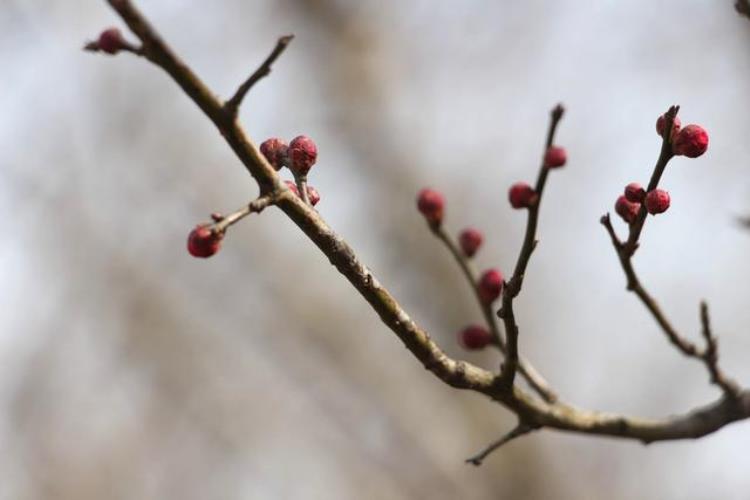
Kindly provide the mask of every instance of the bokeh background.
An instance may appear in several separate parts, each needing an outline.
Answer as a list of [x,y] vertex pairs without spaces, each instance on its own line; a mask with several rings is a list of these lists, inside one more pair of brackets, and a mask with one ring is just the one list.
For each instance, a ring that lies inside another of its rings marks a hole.
[[[82,43],[110,25],[124,26],[102,0],[1,0],[0,5],[0,195],[5,235],[0,253],[0,499],[310,498],[315,499],[600,499],[747,499],[750,425],[740,422],[698,441],[649,445],[543,431],[508,445],[477,469],[462,461],[513,425],[513,415],[482,397],[448,388],[424,370],[294,225],[273,208],[232,228],[219,255],[204,262],[185,252],[186,233],[211,212],[234,210],[257,194],[254,183],[201,113],[160,70],[128,54],[112,57],[81,52]],[[459,272],[414,209],[414,194],[425,185],[442,190],[448,199],[447,226],[454,232],[471,223],[487,233],[478,264],[512,269],[526,219],[507,207],[507,186],[536,175],[550,108],[561,100],[568,109],[557,138],[569,150],[569,164],[550,179],[540,226],[540,241],[518,304],[522,349],[568,401],[591,408],[653,416],[682,412],[718,397],[700,364],[677,355],[633,296],[629,295],[610,243],[598,220],[628,181],[646,182],[660,147],[653,121],[672,103],[682,104],[682,123],[701,123],[711,134],[710,150],[698,160],[674,159],[662,182],[674,199],[669,213],[649,220],[635,265],[682,333],[698,339],[698,301],[709,300],[725,369],[745,385],[750,384],[749,234],[734,219],[750,211],[749,140],[750,22],[735,13],[730,1],[542,2],[419,0],[409,2],[349,1],[143,0],[138,3],[165,37],[217,93],[226,96],[263,60],[281,33],[298,36],[271,74],[252,91],[240,115],[251,137],[311,135],[320,147],[320,160],[310,179],[324,197],[318,208],[410,312],[450,354],[492,368],[499,362],[493,353],[461,353],[454,331],[481,317]]]

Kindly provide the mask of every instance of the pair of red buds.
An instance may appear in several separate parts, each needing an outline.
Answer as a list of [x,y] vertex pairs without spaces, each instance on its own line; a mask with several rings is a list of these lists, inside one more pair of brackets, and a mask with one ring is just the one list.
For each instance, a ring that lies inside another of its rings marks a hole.
[[625,222],[630,223],[634,222],[641,208],[642,204],[645,205],[647,212],[653,215],[659,214],[664,212],[670,207],[670,196],[667,191],[660,189],[655,189],[647,193],[640,184],[633,182],[626,186],[623,195],[619,196],[615,204],[615,211]]
[[317,148],[314,142],[308,137],[303,134],[294,138],[288,145],[281,138],[269,138],[260,145],[260,151],[274,168],[278,171],[285,166],[289,168],[295,176],[305,176],[317,160]]
[[[305,177],[317,160],[317,148],[314,142],[308,136],[300,135],[292,140],[288,145],[282,140],[278,138],[271,138],[263,142],[260,147],[261,152],[269,163],[278,171],[285,166],[289,168],[295,176]],[[188,251],[193,257],[206,258],[211,257],[220,250],[224,233],[215,229],[212,224],[200,224],[189,233],[187,244]],[[312,186],[306,186],[308,199],[314,207],[321,199],[319,192]],[[284,181],[288,189],[299,197],[300,195],[297,185],[291,181]],[[222,217],[216,213],[213,217],[216,222],[220,221]],[[101,47],[105,31],[98,42]],[[100,49],[107,51],[104,47],[110,47],[106,44]],[[105,41],[110,39],[105,37]]]
[[[685,156],[691,158],[699,157],[707,151],[709,140],[708,135],[704,128],[698,125],[694,124],[687,125],[685,128],[681,128],[681,123],[678,117],[674,117],[671,139],[673,154],[680,156]],[[657,119],[656,126],[656,130],[658,135],[663,137],[666,118],[663,114]]]

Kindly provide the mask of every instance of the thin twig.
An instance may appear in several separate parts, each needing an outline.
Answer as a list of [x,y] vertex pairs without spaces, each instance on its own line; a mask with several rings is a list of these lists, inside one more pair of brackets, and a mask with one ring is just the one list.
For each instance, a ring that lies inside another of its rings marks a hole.
[[[671,343],[684,355],[703,361],[709,372],[712,382],[720,386],[727,396],[735,396],[739,390],[733,382],[725,377],[718,366],[717,342],[711,332],[706,302],[701,303],[701,313],[702,333],[706,341],[706,347],[703,351],[694,343],[679,334],[661,310],[656,301],[643,287],[633,267],[632,257],[639,244],[639,238],[646,220],[646,209],[644,203],[635,221],[630,225],[629,236],[627,242],[622,242],[617,235],[608,212],[599,220],[608,233],[626,277],[628,290],[634,292],[657,322]],[[674,156],[672,151],[671,134],[664,132],[660,153],[647,188],[649,192],[656,188],[670,159]],[[671,106],[665,114],[663,131],[671,131],[680,106]]]
[[701,356],[709,372],[711,382],[721,388],[727,397],[733,398],[737,397],[739,390],[738,385],[723,373],[718,364],[718,341],[712,332],[708,307],[706,301],[701,301],[700,306],[700,314],[702,329],[701,331],[705,341],[706,347]]
[[261,213],[265,208],[274,203],[274,193],[268,193],[257,198],[238,210],[220,218],[214,225],[213,228],[214,232],[223,233],[232,225],[243,219],[245,217],[253,213]]
[[[132,53],[136,55],[143,56],[144,54],[143,48],[126,41],[122,41],[124,42],[118,47],[118,50]],[[84,45],[83,50],[91,52],[98,52],[102,51],[99,45],[98,41],[89,41]]]
[[611,222],[609,214],[605,214],[600,221],[610,236],[614,247],[626,276],[628,290],[633,291],[658,323],[670,342],[684,355],[702,361],[706,366],[710,374],[711,382],[719,386],[727,396],[736,397],[740,388],[731,380],[725,376],[718,366],[718,351],[717,340],[711,332],[708,310],[706,302],[701,302],[700,311],[702,330],[702,334],[706,342],[706,347],[703,351],[694,343],[680,335],[671,324],[655,301],[642,286],[636,274],[632,264],[631,255],[626,248],[627,244],[620,241]]
[[[462,271],[464,276],[469,284],[481,309],[486,323],[493,337],[494,343],[503,355],[507,354],[507,347],[501,334],[496,315],[492,312],[492,305],[484,302],[479,292],[477,274],[469,259],[463,254],[441,225],[429,225],[432,232],[447,247]],[[535,392],[546,402],[552,403],[558,399],[557,394],[552,390],[547,382],[527,360],[520,358],[519,363],[519,371]]]
[[599,220],[609,234],[627,280],[627,289],[635,293],[657,322],[671,343],[683,353],[684,355],[694,357],[698,355],[700,351],[698,347],[693,343],[681,336],[672,325],[661,310],[654,298],[647,292],[640,282],[634,269],[631,258],[633,254],[628,250],[627,243],[622,243],[616,234],[608,213]]
[[236,117],[240,104],[250,89],[261,79],[270,74],[272,65],[278,57],[282,54],[294,37],[295,36],[290,34],[279,38],[275,47],[266,59],[239,87],[235,93],[224,105],[225,112],[232,118]]
[[[515,319],[513,308],[513,300],[520,292],[523,282],[526,269],[531,255],[537,244],[536,235],[540,208],[549,168],[543,159],[535,187],[537,201],[528,210],[527,225],[523,242],[512,277],[507,283],[502,294],[502,306],[498,314],[504,320],[508,353],[501,371],[500,380],[501,385],[507,387],[512,386],[518,365],[518,337],[519,331]],[[550,119],[543,157],[554,142],[554,138],[557,127],[564,114],[564,108],[559,104],[550,112]]]
[[480,466],[486,457],[507,443],[515,439],[538,429],[538,427],[530,426],[520,422],[516,427],[497,440],[491,443],[481,451],[475,455],[465,460],[465,462],[476,466]]

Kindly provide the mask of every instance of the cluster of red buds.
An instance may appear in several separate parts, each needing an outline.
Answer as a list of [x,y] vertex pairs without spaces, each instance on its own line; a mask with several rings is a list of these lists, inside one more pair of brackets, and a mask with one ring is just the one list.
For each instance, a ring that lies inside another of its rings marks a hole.
[[[314,206],[320,201],[321,197],[317,189],[312,186],[306,184],[306,176],[317,160],[317,148],[314,142],[308,136],[300,135],[292,140],[289,144],[278,138],[269,138],[260,145],[260,151],[273,168],[278,171],[285,167],[289,168],[296,180],[303,180],[300,184],[304,186],[309,203]],[[193,229],[188,236],[187,247],[189,253],[194,257],[207,258],[217,253],[221,249],[221,244],[228,221],[217,228],[217,224],[228,219],[218,214],[212,214],[214,224],[200,224]],[[300,192],[297,184],[289,180],[284,180],[286,187],[300,198]],[[237,221],[247,213],[242,213],[231,222]]]
[[645,205],[647,212],[653,215],[659,214],[664,212],[670,207],[670,196],[668,192],[658,188],[650,191],[647,193],[641,185],[635,182],[627,185],[624,194],[619,196],[615,204],[615,211],[623,220],[629,224],[633,223],[636,219],[641,209],[641,205]]
[[[678,156],[685,156],[691,158],[695,158],[700,156],[706,152],[709,140],[707,132],[700,125],[690,124],[681,129],[680,119],[674,116],[672,131],[670,138],[673,153]],[[657,118],[656,127],[657,134],[662,137],[664,136],[664,130],[666,119],[666,115],[662,115]]]
[[[511,186],[508,192],[508,198],[512,208],[517,209],[531,208],[535,206],[540,198],[538,194],[527,182],[517,182]],[[567,152],[563,147],[552,145],[545,152],[543,165],[545,169],[554,169],[562,167],[567,163]]]
[[317,148],[313,140],[303,134],[294,138],[288,145],[284,140],[275,137],[267,139],[260,146],[260,151],[274,168],[278,171],[284,166],[288,167],[295,176],[305,176],[316,162],[317,158]]
[[[434,232],[440,230],[444,220],[445,212],[445,198],[440,192],[430,188],[424,188],[417,195],[417,208]],[[489,307],[500,297],[504,284],[503,274],[497,268],[492,268],[483,272],[475,284],[477,296],[483,306]],[[457,336],[459,344],[467,350],[478,350],[484,348],[493,342],[493,338],[489,331],[481,326],[471,325],[460,331]],[[473,227],[468,227],[459,232],[457,240],[462,259],[470,259],[474,257],[482,245],[484,237],[481,231]]]
[[[662,189],[655,188],[647,192],[640,184],[633,182],[626,186],[623,194],[618,197],[615,204],[615,211],[627,224],[632,224],[637,218],[643,205],[647,212],[653,215],[664,213],[670,206],[670,196],[668,192]],[[705,153],[708,147],[708,134],[701,126],[693,124],[681,128],[681,123],[678,118],[674,117],[670,140],[672,147],[672,153],[677,156],[684,156],[690,158],[696,158]],[[656,131],[659,136],[664,137],[665,124],[667,119],[665,115],[660,115],[656,122]]]
[[[275,137],[267,139],[260,146],[260,151],[275,170],[279,171],[286,166],[291,171],[295,178],[305,178],[317,159],[317,145],[307,136],[301,135],[296,137],[287,145],[285,141]],[[310,202],[314,207],[320,200],[320,194],[313,186],[306,186],[307,195]],[[288,188],[299,197],[299,190],[294,182],[284,181]]]
[[[439,192],[430,188],[424,188],[417,195],[417,207],[433,231],[439,230],[443,222],[445,214],[445,197]],[[500,297],[504,284],[503,274],[497,269],[492,268],[483,272],[475,285],[479,300],[483,307],[491,307],[492,303]],[[482,349],[493,342],[493,337],[487,329],[476,325],[471,325],[458,332],[458,343],[466,349],[473,350]],[[508,194],[509,202],[514,209],[531,208],[537,205],[539,198],[538,193],[528,184],[524,182],[519,182],[512,185]],[[477,252],[483,241],[483,235],[479,230],[469,227],[460,232],[458,239],[459,246],[464,258],[472,258]],[[567,152],[563,147],[552,145],[545,151],[543,162],[543,169],[548,170],[563,167],[567,161]]]

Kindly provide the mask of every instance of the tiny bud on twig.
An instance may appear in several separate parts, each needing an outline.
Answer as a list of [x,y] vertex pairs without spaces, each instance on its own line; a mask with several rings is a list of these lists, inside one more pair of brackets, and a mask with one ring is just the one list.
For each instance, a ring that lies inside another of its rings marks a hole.
[[[663,114],[658,117],[656,124],[656,130],[658,135],[662,137],[664,136],[664,130],[666,118],[665,114]],[[681,122],[679,118],[675,116],[673,121],[672,134],[672,139],[680,130],[681,126]]]
[[698,157],[705,153],[708,147],[709,138],[707,132],[700,125],[690,124],[681,130],[675,137],[673,143],[673,148],[674,154],[694,158]]
[[429,223],[435,225],[440,225],[443,220],[445,203],[443,195],[439,192],[429,188],[425,188],[420,191],[417,198],[417,208]]
[[533,206],[537,203],[539,197],[530,185],[524,182],[519,182],[512,185],[508,193],[509,202],[514,209],[529,208]]
[[479,230],[470,227],[463,230],[459,235],[459,242],[462,252],[468,257],[473,257],[480,247],[483,241],[483,235]]
[[260,151],[277,172],[287,163],[287,153],[288,147],[286,143],[281,139],[273,137],[266,140],[260,145]]
[[210,225],[202,224],[195,227],[189,234],[187,242],[187,247],[188,251],[192,256],[200,258],[207,258],[217,253],[221,247],[221,241],[223,237],[223,233],[212,230]]
[[659,214],[664,212],[670,207],[670,196],[667,191],[660,189],[655,189],[646,194],[645,203],[648,212],[653,215]]
[[497,269],[489,269],[482,274],[479,280],[478,287],[479,294],[483,303],[485,304],[489,304],[496,300],[500,295],[503,285],[503,274]]
[[301,135],[292,140],[289,145],[287,151],[287,165],[292,172],[297,176],[305,176],[316,162],[318,153],[315,143],[307,136]]
[[566,164],[567,156],[566,150],[564,148],[557,146],[550,146],[547,150],[545,154],[544,161],[544,166],[548,168],[556,168],[564,166]]
[[615,211],[623,220],[629,224],[634,222],[640,210],[641,204],[635,202],[629,201],[625,195],[622,195],[617,198],[615,205]]
[[458,342],[464,349],[471,350],[479,350],[483,349],[492,343],[492,336],[487,329],[477,325],[471,325],[458,332]]

